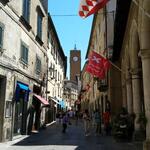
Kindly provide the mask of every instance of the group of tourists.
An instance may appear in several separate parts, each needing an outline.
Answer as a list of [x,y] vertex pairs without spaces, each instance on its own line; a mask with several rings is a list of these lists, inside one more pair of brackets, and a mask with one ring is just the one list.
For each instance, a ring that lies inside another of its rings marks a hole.
[[110,118],[110,112],[106,110],[101,116],[101,112],[97,109],[93,112],[92,117],[91,116],[88,110],[89,109],[85,109],[84,113],[83,114],[84,124],[85,136],[91,135],[90,134],[92,126],[95,127],[95,133],[96,135],[100,135],[102,132],[102,121],[104,125],[104,129],[106,133],[106,135],[110,135],[111,133]]
[[[106,131],[106,135],[110,135],[111,131],[110,122],[110,112],[106,110],[103,114],[97,109],[91,114],[89,113],[88,109],[85,109],[84,112],[80,113],[80,119],[82,115],[84,127],[85,136],[91,135],[90,134],[93,129],[94,126],[95,130],[95,135],[100,135],[102,132],[102,124],[103,122],[105,133]],[[65,112],[63,111],[59,111],[56,115],[56,124],[58,125],[62,125],[62,133],[65,133],[68,125],[71,125],[73,120],[77,120],[79,119],[79,115],[77,118],[77,113],[72,110],[70,110]]]

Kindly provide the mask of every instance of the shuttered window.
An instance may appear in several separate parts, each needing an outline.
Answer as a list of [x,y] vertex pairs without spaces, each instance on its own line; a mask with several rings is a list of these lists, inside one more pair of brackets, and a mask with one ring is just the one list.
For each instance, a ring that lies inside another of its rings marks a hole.
[[43,18],[41,14],[39,13],[38,12],[37,25],[37,34],[40,39],[42,39],[42,20]]
[[41,70],[41,61],[39,57],[37,55],[36,60],[36,74],[40,74]]
[[22,61],[26,64],[28,64],[28,51],[29,51],[27,46],[25,46],[22,42],[21,47],[21,61]]
[[3,25],[2,27],[0,23],[0,48],[4,47],[3,46],[3,36],[4,28]]
[[30,14],[30,0],[23,0],[23,16],[26,21],[29,22]]

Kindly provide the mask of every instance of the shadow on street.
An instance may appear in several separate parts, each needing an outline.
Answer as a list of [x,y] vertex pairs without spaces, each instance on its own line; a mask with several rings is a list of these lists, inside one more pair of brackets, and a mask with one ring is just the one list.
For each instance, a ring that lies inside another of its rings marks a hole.
[[48,127],[44,130],[41,130],[39,133],[33,134],[27,138],[19,142],[14,144],[14,146],[44,146],[53,145],[55,149],[55,146],[59,146],[61,148],[65,150],[65,147],[71,147],[73,148],[68,150],[142,150],[142,143],[129,143],[125,142],[119,143],[114,140],[113,137],[109,136],[102,135],[96,136],[94,133],[94,129],[91,133],[87,138],[84,134],[84,131],[82,121],[80,121],[77,126],[73,121],[72,125],[68,125],[68,128],[66,133],[62,133],[62,129],[61,125],[58,125],[54,124]]

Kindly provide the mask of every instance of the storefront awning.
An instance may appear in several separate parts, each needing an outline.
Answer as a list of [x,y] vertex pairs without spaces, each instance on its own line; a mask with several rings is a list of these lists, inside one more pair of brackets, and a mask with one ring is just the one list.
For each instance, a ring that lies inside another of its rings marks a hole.
[[17,83],[17,86],[19,86],[19,88],[23,90],[30,91],[29,87],[26,85],[21,83]]
[[40,96],[41,95],[34,94],[34,95],[41,103],[45,105],[49,105],[48,101]]
[[55,98],[51,97],[50,99],[56,103],[59,104],[59,103]]
[[61,106],[61,108],[65,108],[65,103],[63,99],[61,99],[60,98],[59,103]]
[[30,90],[28,85],[27,84],[23,84],[23,83],[17,81],[15,95],[15,100],[18,101],[20,100],[20,96],[22,93],[21,92],[23,91],[25,95],[24,97],[24,101],[28,101],[29,96],[29,92],[31,92],[31,90]]

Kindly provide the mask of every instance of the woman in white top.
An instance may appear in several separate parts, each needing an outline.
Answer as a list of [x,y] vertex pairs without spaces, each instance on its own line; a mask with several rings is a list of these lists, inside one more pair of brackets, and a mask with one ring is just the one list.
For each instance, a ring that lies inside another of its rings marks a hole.
[[89,135],[90,125],[91,118],[90,117],[88,109],[86,109],[83,115],[84,123],[85,136],[88,136]]

